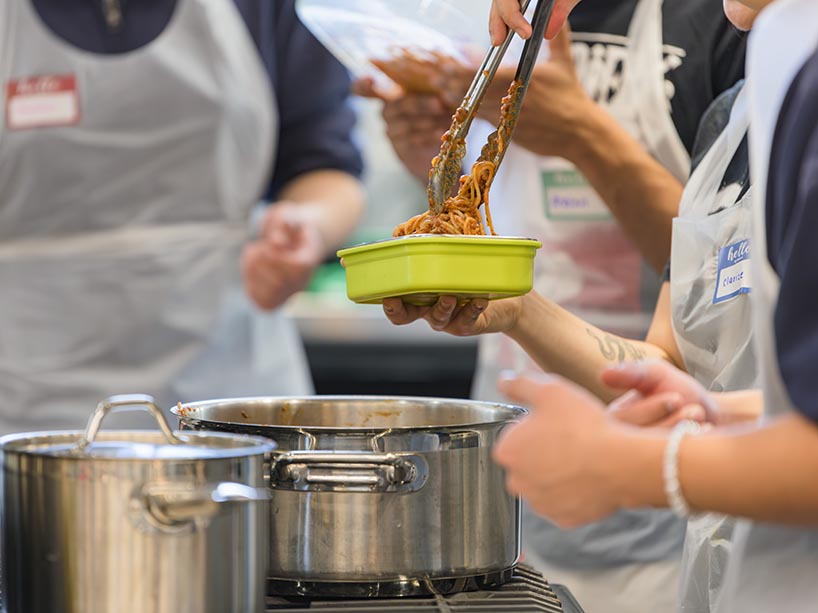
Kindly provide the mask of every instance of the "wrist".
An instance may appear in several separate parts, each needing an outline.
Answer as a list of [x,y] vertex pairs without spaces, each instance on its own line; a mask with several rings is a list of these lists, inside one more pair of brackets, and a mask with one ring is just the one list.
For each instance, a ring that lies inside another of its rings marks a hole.
[[509,300],[510,311],[508,317],[501,331],[514,340],[518,340],[524,338],[531,323],[531,316],[533,309],[533,304],[537,298],[537,294],[530,292],[522,296],[515,298]]
[[564,158],[582,170],[587,166],[597,164],[600,152],[604,150],[600,143],[604,143],[608,141],[611,128],[608,115],[602,108],[587,97],[583,97],[574,108],[573,118],[569,120],[570,130],[565,131],[572,136],[566,139],[561,145],[560,156]]
[[664,452],[663,471],[665,494],[670,508],[680,517],[687,517],[690,513],[690,507],[683,491],[679,474],[679,460],[681,445],[685,438],[689,436],[695,436],[701,432],[701,427],[698,423],[690,421],[682,421],[675,426],[671,432]]
[[599,455],[605,474],[606,483],[610,483],[615,493],[619,508],[667,507],[664,485],[663,466],[664,451],[666,446],[666,437],[644,430],[617,423],[612,425]]

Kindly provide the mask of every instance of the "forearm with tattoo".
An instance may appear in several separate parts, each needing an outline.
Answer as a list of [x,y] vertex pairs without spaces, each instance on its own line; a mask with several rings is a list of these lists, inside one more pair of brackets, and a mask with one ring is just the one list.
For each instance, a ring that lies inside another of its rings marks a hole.
[[645,351],[639,347],[619,337],[605,333],[598,333],[587,327],[586,332],[597,342],[600,352],[604,358],[611,361],[620,362],[631,360],[635,361],[644,359],[646,355]]

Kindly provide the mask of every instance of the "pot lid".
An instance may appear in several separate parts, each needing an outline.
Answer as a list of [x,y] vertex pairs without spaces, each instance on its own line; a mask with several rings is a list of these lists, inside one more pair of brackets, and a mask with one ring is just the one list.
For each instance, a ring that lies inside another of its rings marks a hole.
[[[243,457],[267,453],[275,449],[275,443],[268,438],[228,433],[194,432],[172,432],[161,410],[156,405],[152,397],[145,395],[133,394],[110,397],[99,404],[92,415],[84,432],[76,431],[47,432],[16,434],[0,438],[0,446],[4,451],[74,459],[111,459],[122,460],[175,461]],[[159,431],[131,430],[109,431],[99,432],[103,419],[111,412],[135,409],[149,412],[157,421]]]
[[10,435],[0,439],[0,447],[5,451],[55,457],[79,459],[99,459],[169,461],[194,460],[243,457],[267,453],[275,450],[275,444],[272,440],[261,437],[238,435],[224,433],[174,432],[179,443],[169,443],[161,431],[121,430],[100,432],[90,444],[83,446],[84,433],[79,431],[40,432]]

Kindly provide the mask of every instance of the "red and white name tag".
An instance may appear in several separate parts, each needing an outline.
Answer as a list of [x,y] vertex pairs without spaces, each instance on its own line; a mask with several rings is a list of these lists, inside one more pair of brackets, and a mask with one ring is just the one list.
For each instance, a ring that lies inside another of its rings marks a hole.
[[6,123],[9,130],[23,130],[36,128],[70,126],[76,125],[80,118],[80,106],[75,75],[52,75],[9,81],[6,88]]

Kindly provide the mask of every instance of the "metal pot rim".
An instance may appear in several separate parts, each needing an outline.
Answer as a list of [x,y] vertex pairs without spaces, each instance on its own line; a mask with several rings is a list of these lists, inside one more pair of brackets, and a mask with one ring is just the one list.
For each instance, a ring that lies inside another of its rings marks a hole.
[[[304,396],[261,396],[214,399],[179,403],[171,408],[170,412],[184,422],[192,423],[225,425],[248,428],[278,429],[322,433],[334,433],[345,432],[358,434],[382,432],[386,430],[398,432],[437,431],[448,429],[475,428],[498,425],[515,422],[530,412],[525,408],[508,404],[466,399],[413,396],[345,395],[306,395]],[[432,424],[412,426],[396,426],[387,428],[372,426],[346,426],[267,424],[247,421],[241,422],[203,418],[184,413],[220,405],[228,406],[261,401],[267,402],[308,401],[312,400],[356,402],[399,401],[422,403],[445,403],[487,408],[503,409],[514,414],[512,417],[487,421],[465,421],[461,423],[445,424]]]
[[[276,442],[264,437],[221,432],[202,432],[180,431],[175,433],[183,440],[199,439],[203,442],[219,439],[225,442],[241,440],[247,445],[218,447],[202,445],[184,445],[180,448],[191,453],[181,454],[177,457],[141,457],[137,455],[95,455],[93,445],[86,451],[80,450],[72,451],[83,438],[84,430],[58,430],[15,433],[0,437],[0,453],[12,453],[26,456],[51,458],[62,461],[169,462],[180,462],[234,459],[269,453],[275,450]],[[101,442],[137,443],[136,439],[128,442],[127,437],[154,435],[160,435],[159,430],[113,430],[101,432],[96,439]]]

